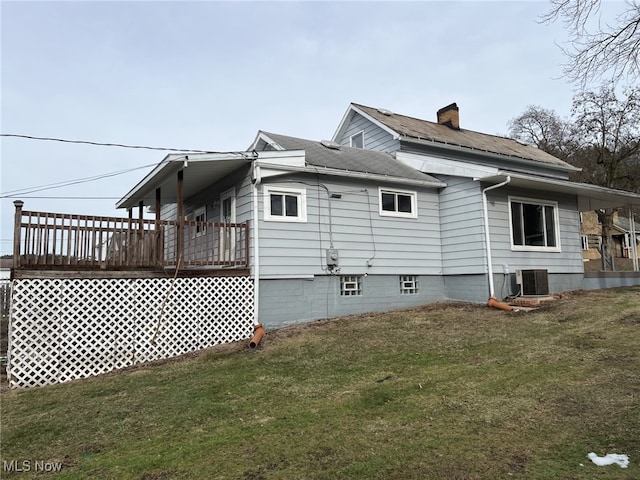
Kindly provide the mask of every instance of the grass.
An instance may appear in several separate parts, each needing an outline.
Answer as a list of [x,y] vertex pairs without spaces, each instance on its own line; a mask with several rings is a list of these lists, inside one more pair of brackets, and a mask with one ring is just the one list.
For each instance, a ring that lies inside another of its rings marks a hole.
[[[31,472],[2,472],[2,478],[201,479],[501,479],[640,479],[640,288],[623,288],[570,295],[531,313],[510,313],[469,304],[437,304],[418,309],[316,322],[268,333],[258,349],[249,351],[244,344],[224,346],[181,359],[57,386],[2,393],[1,462],[30,460]],[[586,456],[589,452],[629,454],[630,467],[597,467]],[[57,474],[32,471],[36,460],[63,464]]]

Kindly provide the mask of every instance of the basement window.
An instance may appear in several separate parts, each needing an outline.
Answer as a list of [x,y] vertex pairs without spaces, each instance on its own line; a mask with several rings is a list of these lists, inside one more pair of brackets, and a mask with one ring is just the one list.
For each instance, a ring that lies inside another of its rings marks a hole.
[[560,251],[558,220],[558,204],[555,202],[509,197],[509,209],[511,229],[511,238],[512,250],[549,251]]
[[340,284],[341,288],[340,295],[343,296],[362,296],[362,276],[340,276]]
[[300,222],[307,222],[306,205],[306,189],[300,189],[273,187],[264,187],[264,217],[265,221]]
[[382,216],[391,216],[409,218],[417,218],[417,212],[416,201],[417,193],[414,191],[394,190],[390,190],[379,188],[379,214]]
[[403,295],[410,295],[418,293],[418,281],[416,276],[400,276],[400,293]]

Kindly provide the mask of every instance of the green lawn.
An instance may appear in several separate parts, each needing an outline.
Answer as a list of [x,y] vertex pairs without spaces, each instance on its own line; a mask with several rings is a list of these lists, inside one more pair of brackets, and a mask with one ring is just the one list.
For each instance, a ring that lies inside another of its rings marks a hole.
[[[4,391],[1,395],[1,478],[198,479],[419,479],[640,479],[640,288],[625,288],[573,294],[530,313],[505,312],[477,305],[441,304],[391,313],[348,317],[269,332],[258,349],[250,350],[243,344],[225,346],[178,360],[57,386],[18,391]],[[629,454],[629,468],[595,466],[587,457],[588,452]],[[36,461],[62,464],[60,473],[35,472]],[[30,471],[18,473],[5,470],[28,460]]]

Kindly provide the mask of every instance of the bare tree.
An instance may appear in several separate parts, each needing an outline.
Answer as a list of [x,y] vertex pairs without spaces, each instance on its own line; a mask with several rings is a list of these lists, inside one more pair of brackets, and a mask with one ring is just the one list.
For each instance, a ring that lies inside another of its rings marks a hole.
[[567,159],[570,153],[571,145],[568,122],[560,118],[554,110],[546,109],[539,106],[529,105],[523,113],[517,117],[510,120],[508,125],[509,131],[509,136],[522,142],[533,145],[542,150],[561,159]]
[[[608,187],[640,192],[640,87],[625,88],[623,95],[617,95],[613,84],[604,84],[599,90],[582,92],[574,96],[571,116],[568,121],[561,120],[554,111],[530,105],[525,112],[509,122],[509,136],[531,144],[582,169],[571,176],[574,180]],[[614,209],[606,209],[598,212],[599,219],[603,227],[604,244],[608,252],[613,252],[612,229]]]
[[595,183],[606,187],[636,190],[640,187],[640,179],[636,177],[635,172],[640,154],[640,87],[627,88],[623,93],[623,98],[618,98],[613,87],[605,85],[598,91],[582,92],[573,98],[572,116],[574,129],[573,137],[579,148],[579,155],[590,160],[590,169],[597,175]]
[[627,0],[625,9],[618,15],[614,25],[604,24],[599,19],[601,0],[550,0],[553,8],[541,18],[543,22],[551,23],[561,19],[566,26],[569,36],[569,46],[561,49],[569,59],[563,71],[568,78],[584,87],[589,80],[601,79],[610,74],[612,80],[617,81],[625,78],[632,83],[640,78],[640,3],[636,0]]

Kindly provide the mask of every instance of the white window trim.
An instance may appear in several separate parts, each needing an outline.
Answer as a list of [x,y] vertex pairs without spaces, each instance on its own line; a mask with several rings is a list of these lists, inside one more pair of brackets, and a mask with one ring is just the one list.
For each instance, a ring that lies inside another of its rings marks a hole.
[[[270,186],[264,186],[263,190],[264,218],[265,221],[271,221],[295,223],[307,223],[307,210],[306,189],[301,189],[284,187]],[[271,205],[270,196],[272,193],[297,196],[298,200],[298,216],[294,217],[281,216],[277,215],[271,215]]]
[[[378,195],[379,215],[384,216],[404,218],[418,218],[417,205],[417,192],[415,191],[403,190],[378,187]],[[392,211],[383,210],[382,205],[382,193],[398,194],[410,196],[411,200],[411,213]]]
[[354,147],[353,142],[354,137],[358,136],[362,136],[362,147],[355,147],[364,149],[365,147],[365,141],[364,130],[362,130],[350,136],[350,146],[353,147]]
[[589,239],[588,235],[581,235],[582,249],[584,251],[589,250]]
[[[524,197],[508,196],[508,202],[507,206],[509,218],[509,226],[508,224],[511,247],[511,251],[553,252],[561,252],[559,216],[559,209],[558,202]],[[512,210],[511,206],[512,202],[525,203],[536,205],[549,206],[554,207],[554,231],[556,239],[556,247],[520,245],[514,245],[513,231]]]
[[[203,207],[196,208],[193,213],[193,221],[199,221],[197,220],[199,216],[203,215],[204,220],[202,221],[206,222],[207,221],[206,210],[206,206],[201,206]],[[193,229],[193,233],[192,236],[193,238],[205,235],[206,233],[206,227],[204,227],[204,229],[200,231],[196,231],[196,228]]]

